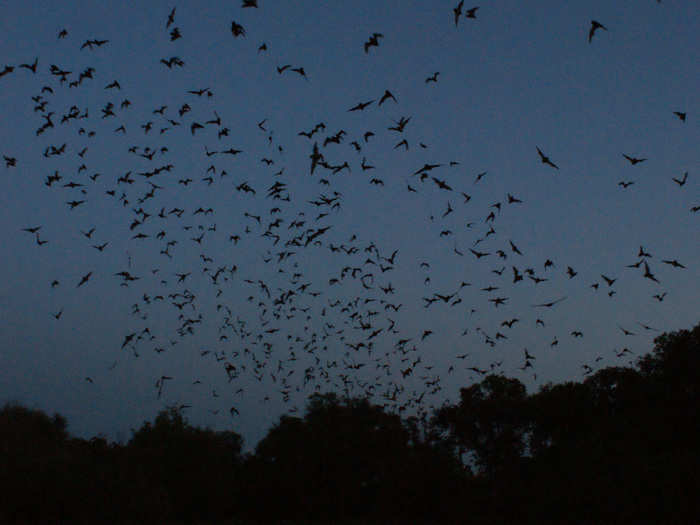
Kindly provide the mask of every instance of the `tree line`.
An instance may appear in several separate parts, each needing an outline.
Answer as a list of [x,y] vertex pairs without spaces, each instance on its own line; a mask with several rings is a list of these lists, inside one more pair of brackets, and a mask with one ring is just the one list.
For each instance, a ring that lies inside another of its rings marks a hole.
[[340,397],[335,392],[310,396],[304,417],[282,416],[251,453],[242,453],[243,440],[238,433],[191,426],[179,408],[168,408],[133,432],[127,444],[110,443],[103,437],[84,439],[68,435],[66,418],[11,403],[0,409],[0,522],[5,523],[203,523],[261,523],[285,520],[331,523],[667,523],[698,522],[700,510],[700,323],[695,328],[659,335],[651,352],[639,358],[634,366],[603,368],[580,382],[549,383],[530,395],[518,379],[493,374],[462,390],[457,403],[444,405],[425,418],[402,418],[365,399]]

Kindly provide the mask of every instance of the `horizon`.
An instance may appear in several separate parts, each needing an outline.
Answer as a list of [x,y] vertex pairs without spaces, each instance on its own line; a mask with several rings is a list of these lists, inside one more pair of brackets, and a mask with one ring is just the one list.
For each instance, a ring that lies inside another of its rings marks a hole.
[[[242,453],[247,454],[256,454],[256,448],[260,441],[253,444],[247,442],[235,428],[214,429],[207,425],[199,425],[193,424],[187,412],[193,407],[189,406],[168,405],[160,407],[157,413],[143,421],[140,425],[129,429],[131,435],[128,439],[123,438],[124,430],[119,430],[117,434],[123,436],[116,439],[103,432],[99,432],[91,436],[80,436],[71,434],[71,422],[58,412],[51,414],[35,406],[28,406],[20,402],[12,400],[8,400],[3,403],[0,411],[15,408],[36,410],[50,417],[60,416],[65,420],[68,438],[88,440],[95,438],[104,438],[108,443],[123,446],[128,446],[135,435],[153,425],[159,416],[166,415],[171,419],[174,413],[181,417],[185,424],[194,429],[216,432],[226,432],[230,431],[240,436],[242,440]],[[385,414],[395,414],[386,410],[386,405],[373,403],[371,399],[364,397],[349,397],[339,396],[336,391],[310,393],[306,400],[302,411],[297,413],[282,413],[277,421],[272,424],[266,431],[261,440],[268,436],[273,429],[279,427],[285,416],[305,420],[314,406],[312,402],[316,396],[325,399],[334,398],[338,405],[347,407],[355,405],[348,402],[368,401],[371,406],[380,408]],[[531,397],[542,392],[545,387],[551,387],[562,386],[569,383],[585,385],[586,376],[579,381],[566,380],[559,383],[549,382],[538,385],[538,390],[528,389],[524,383],[520,383],[525,389],[525,395]],[[639,361],[646,357],[655,357],[656,345],[647,352],[639,356],[635,363],[629,363],[624,366],[615,365],[605,368],[611,370],[619,368],[640,372]],[[430,417],[436,415],[438,411],[447,405],[434,408],[433,414],[423,411],[429,418],[418,420],[424,425],[430,426],[434,424]],[[478,384],[484,385],[484,380],[490,377],[500,377],[508,380],[519,379],[497,373],[485,376]],[[663,332],[658,336],[675,334],[681,332],[692,332],[693,328],[689,327],[676,332]],[[406,426],[408,420],[412,415],[406,416],[398,412],[402,425]],[[473,458],[467,461],[467,465],[474,467]],[[459,400],[455,399],[452,406],[459,405]],[[600,369],[595,372],[605,370]]]

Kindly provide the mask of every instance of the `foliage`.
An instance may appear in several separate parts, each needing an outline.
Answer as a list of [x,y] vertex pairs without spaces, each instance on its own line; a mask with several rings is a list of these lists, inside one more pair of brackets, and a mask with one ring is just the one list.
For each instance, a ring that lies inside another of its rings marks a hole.
[[460,404],[441,408],[436,415],[434,422],[440,428],[448,430],[455,437],[460,449],[472,451],[476,456],[476,464],[488,477],[494,477],[503,469],[510,467],[522,457],[525,446],[525,435],[529,421],[527,410],[525,386],[518,380],[496,375],[489,375],[480,383],[460,390]]
[[[305,520],[384,522],[529,522],[570,523],[575,515],[580,522],[690,522],[700,517],[697,495],[700,484],[699,426],[700,324],[693,329],[659,335],[652,352],[640,358],[635,368],[611,367],[597,371],[582,382],[547,384],[529,396],[520,380],[494,375],[460,390],[459,403],[438,408],[429,420],[410,417],[404,420],[363,398],[342,398],[331,392],[310,397],[304,417],[283,416],[258,444],[253,454],[241,455],[242,439],[235,431],[220,432],[191,426],[179,409],[170,406],[135,431],[127,445],[114,444],[99,436],[88,440],[70,437],[65,418],[10,403],[0,409],[0,522],[124,523],[129,522],[207,522]],[[473,457],[475,473],[463,462]]]
[[212,519],[231,511],[231,506],[225,503],[234,497],[238,482],[236,478],[241,462],[242,437],[234,432],[218,432],[191,426],[177,407],[169,407],[158,414],[153,424],[147,422],[134,433],[128,445],[129,464],[139,467],[138,476],[146,480],[149,486],[162,488],[174,515],[187,520],[198,518]]

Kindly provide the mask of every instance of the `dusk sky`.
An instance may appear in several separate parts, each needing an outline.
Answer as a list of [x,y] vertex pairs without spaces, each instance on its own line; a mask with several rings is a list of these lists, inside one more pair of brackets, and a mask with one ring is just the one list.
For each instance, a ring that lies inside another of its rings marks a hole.
[[[633,364],[660,333],[695,326],[700,312],[700,103],[700,3],[688,0],[483,2],[469,19],[465,3],[455,25],[456,2],[430,1],[277,2],[262,0],[249,9],[236,2],[148,2],[148,9],[119,2],[4,2],[0,9],[0,137],[1,171],[0,402],[15,401],[67,416],[72,434],[89,437],[100,432],[120,441],[165,406],[183,404],[192,424],[237,430],[251,448],[285,412],[303,413],[306,398],[316,391],[365,396],[405,415],[458,399],[459,388],[480,381],[487,372],[519,378],[533,391],[548,381],[580,380],[601,367]],[[603,25],[588,40],[593,20]]]

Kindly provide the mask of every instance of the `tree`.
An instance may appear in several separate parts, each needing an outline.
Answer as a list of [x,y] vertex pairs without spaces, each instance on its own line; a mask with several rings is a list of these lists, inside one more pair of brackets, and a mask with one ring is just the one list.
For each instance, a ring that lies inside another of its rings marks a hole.
[[645,417],[644,436],[653,453],[647,455],[646,462],[649,478],[656,481],[649,490],[654,492],[654,499],[662,510],[670,516],[697,516],[700,512],[700,505],[696,496],[700,486],[700,455],[698,447],[700,440],[700,324],[691,329],[662,334],[654,340],[655,346],[651,353],[640,358],[636,365],[646,380],[649,402]]
[[447,431],[460,447],[460,456],[466,451],[474,454],[476,464],[485,476],[492,478],[504,470],[519,464],[525,449],[525,438],[529,423],[527,411],[527,398],[525,386],[518,380],[498,375],[489,375],[482,382],[460,390],[460,401],[458,405],[449,405],[437,410],[434,423],[437,427]]
[[[410,445],[410,435],[399,416],[387,412],[363,398],[341,398],[334,394],[315,394],[310,398],[304,418],[284,416],[257,445],[254,459],[256,466],[253,470],[258,473],[259,493],[273,494],[280,507],[274,510],[286,518],[329,519],[400,514],[406,511],[409,491],[420,485],[413,468],[417,463]],[[425,496],[417,493],[416,498]]]
[[46,512],[60,513],[63,492],[55,489],[65,487],[65,480],[67,456],[65,452],[68,437],[66,419],[57,413],[52,417],[37,409],[31,409],[14,403],[5,405],[0,411],[0,512],[9,515],[15,515],[38,519]]
[[16,453],[21,450],[30,451],[35,454],[46,447],[54,447],[65,442],[68,436],[67,429],[67,421],[63,416],[56,414],[52,417],[37,409],[30,409],[21,405],[8,403],[0,411],[0,437],[0,450],[7,450],[11,449]]
[[700,395],[700,323],[691,330],[683,330],[663,334],[654,339],[655,346],[651,354],[647,354],[638,360],[637,365],[642,374],[657,383],[662,383],[667,394],[671,393],[675,396],[689,400],[698,399]]
[[219,432],[191,426],[178,408],[171,407],[159,412],[153,424],[146,421],[139,430],[135,431],[128,445],[129,463],[140,468],[140,472],[134,473],[137,478],[144,477],[158,498],[164,493],[168,501],[163,504],[170,506],[174,518],[188,520],[197,519],[213,519],[232,514],[238,497],[242,442],[241,436],[233,431]]

